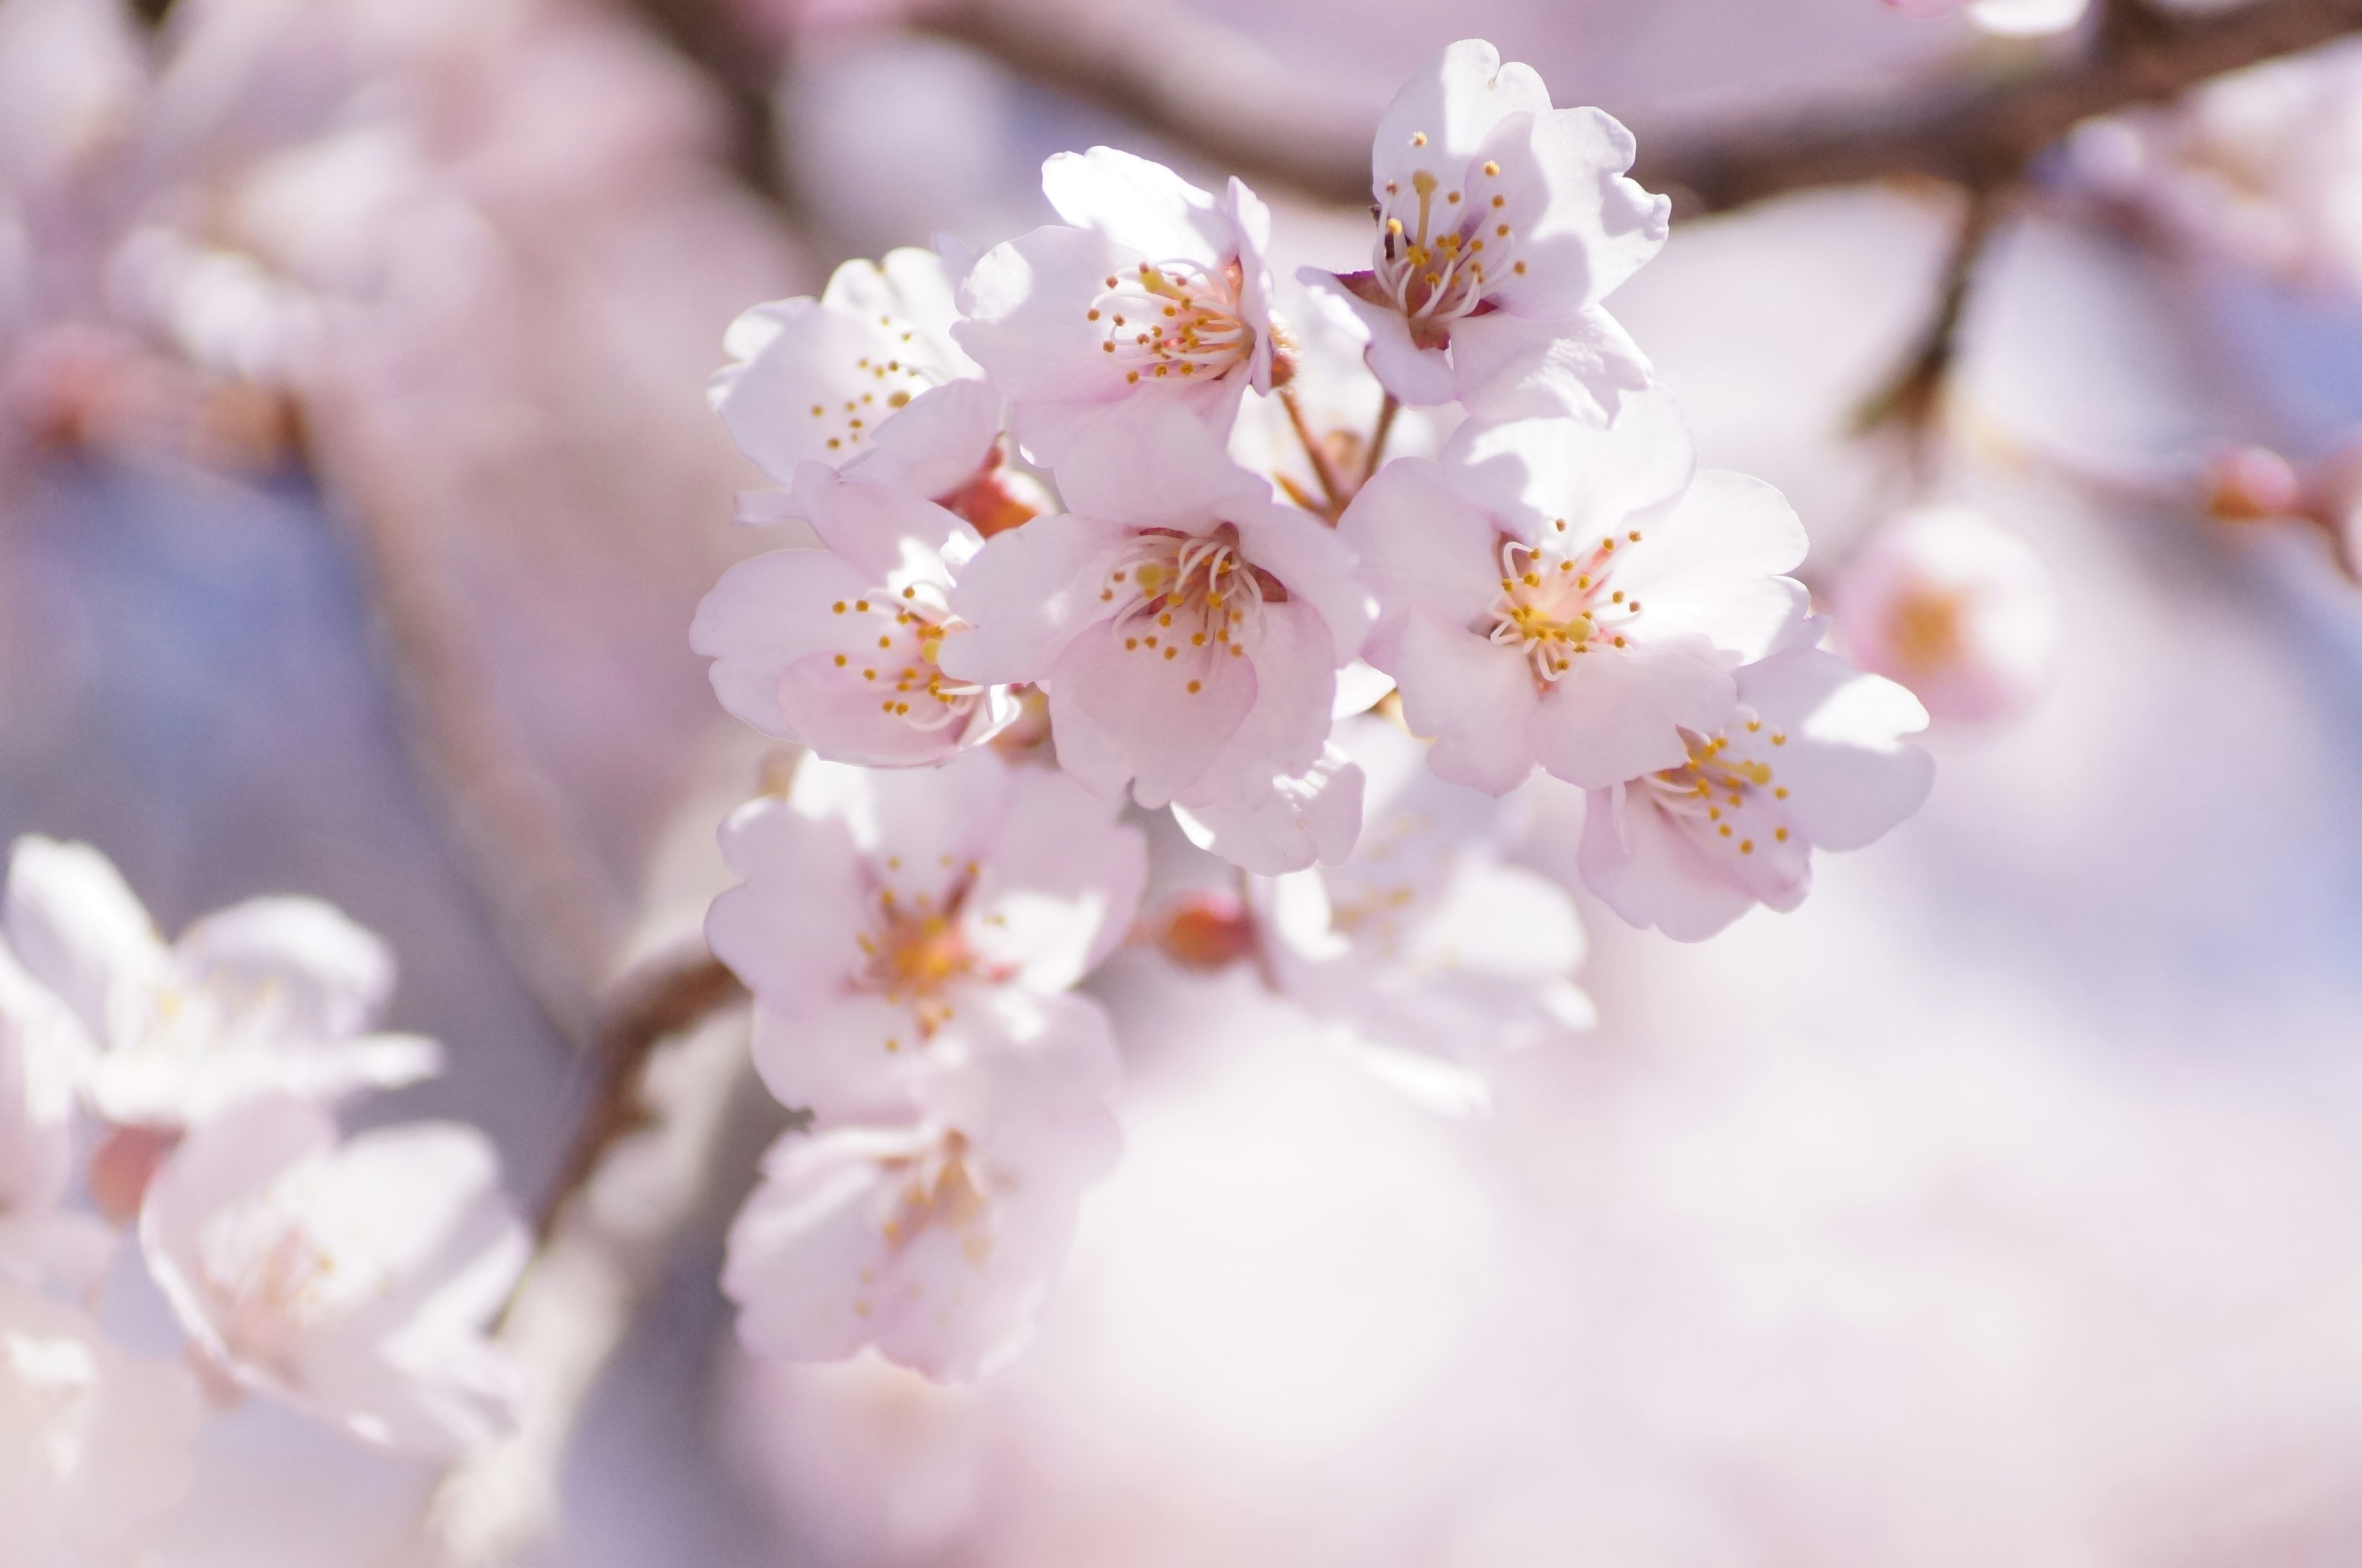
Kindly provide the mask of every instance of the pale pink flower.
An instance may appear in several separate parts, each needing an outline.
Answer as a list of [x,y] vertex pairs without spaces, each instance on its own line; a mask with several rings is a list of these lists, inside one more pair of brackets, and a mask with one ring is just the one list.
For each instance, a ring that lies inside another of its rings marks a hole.
[[1145,845],[1137,830],[1115,823],[1117,808],[1049,768],[1011,765],[990,751],[968,753],[938,769],[877,772],[806,760],[786,799],[764,798],[741,808],[723,827],[723,861],[742,884],[717,898],[706,922],[709,944],[756,996],[754,1055],[767,1085],[786,1104],[812,1109],[823,1123],[906,1115],[913,1085],[1047,1032],[1065,1043],[1064,1061],[1102,1058],[1090,1071],[1112,1074],[1115,1046],[1098,1005],[1069,992],[1128,933],[1145,875]]
[[[794,486],[800,464],[815,460],[865,480],[894,485],[922,498],[944,497],[991,460],[999,432],[999,403],[950,330],[957,314],[943,259],[929,251],[905,247],[877,261],[855,259],[838,267],[820,298],[800,297],[756,305],[733,322],[723,342],[734,361],[713,376],[709,397],[743,452],[782,486]],[[742,497],[742,518],[763,522],[800,515],[790,497],[771,491]]]
[[1836,596],[1835,617],[1844,651],[1856,664],[1906,685],[1937,720],[1992,721],[2017,712],[2039,690],[2049,669],[2058,631],[2050,575],[2025,543],[1972,508],[1949,504],[1909,513],[1878,532],[1846,569]]
[[1331,743],[1311,767],[1300,775],[1273,778],[1268,793],[1251,808],[1241,810],[1213,805],[1173,807],[1175,819],[1191,843],[1247,871],[1268,876],[1301,870],[1315,864],[1335,864],[1350,855],[1362,827],[1363,774],[1346,753]]
[[516,1371],[483,1331],[505,1301],[531,1251],[526,1231],[501,1193],[496,1153],[480,1132],[458,1124],[423,1123],[374,1130],[341,1143],[328,1115],[292,1098],[253,1099],[193,1131],[149,1186],[140,1220],[140,1240],[150,1271],[199,1352],[236,1383],[281,1399],[370,1444],[407,1452],[448,1456],[502,1433],[513,1421],[520,1387]]
[[27,835],[11,851],[4,918],[8,943],[26,969],[63,1001],[100,1048],[85,1080],[86,1097],[98,1114],[117,1123],[187,1126],[255,1095],[281,1092],[323,1101],[421,1080],[439,1070],[436,1043],[414,1036],[366,1032],[381,1014],[393,983],[393,961],[381,941],[323,901],[289,896],[251,900],[207,915],[168,946],[116,867],[93,847]]
[[723,1287],[741,1306],[740,1338],[759,1353],[798,1360],[842,1360],[866,1346],[936,1379],[977,1378],[1020,1353],[1069,1252],[1082,1190],[1116,1163],[1120,1135],[1104,1102],[1115,1083],[1102,1035],[1062,1027],[1073,1015],[1050,1014],[1038,1032],[1004,1041],[958,1072],[931,1076],[918,1084],[918,1119],[901,1125],[849,1128],[785,1137],[766,1158],[765,1178],[732,1228]]
[[1634,397],[1609,428],[1565,419],[1461,427],[1438,462],[1402,458],[1383,469],[1350,506],[1339,528],[1378,596],[1382,613],[1368,646],[1369,662],[1395,676],[1411,731],[1436,737],[1429,763],[1441,778],[1499,795],[1516,788],[1537,764],[1571,783],[1596,789],[1682,760],[1682,730],[1716,730],[1736,701],[1732,671],[1802,633],[1806,599],[1803,587],[1784,577],[1806,550],[1802,524],[1774,489],[1738,473],[1695,469],[1690,440],[1669,394],[1654,390]]
[[825,548],[780,550],[731,567],[700,606],[690,635],[693,650],[714,659],[711,678],[721,702],[731,713],[770,734],[806,744],[824,758],[892,767],[937,762],[988,737],[1016,715],[1015,701],[1005,690],[949,678],[938,663],[942,647],[961,630],[947,608],[954,575],[983,545],[975,529],[950,512],[897,486],[842,475],[821,462],[806,461],[795,475],[794,502]]
[[961,574],[951,606],[972,628],[943,649],[947,669],[975,682],[1034,682],[1046,687],[1060,764],[1098,792],[1117,796],[1129,781],[1138,802],[1253,812],[1270,801],[1275,780],[1305,776],[1322,756],[1339,669],[1359,651],[1372,606],[1337,536],[1308,514],[1273,502],[1266,482],[1231,465],[1214,434],[1172,405],[1137,405],[1108,422],[1056,471],[1068,513],[1038,518],[991,540]]
[[1043,166],[1043,192],[1066,224],[1042,227],[987,252],[969,274],[958,296],[966,317],[953,331],[1011,405],[1011,433],[1036,461],[1055,465],[1106,408],[1143,395],[1177,403],[1225,431],[1245,390],[1272,390],[1276,346],[1264,252],[1271,230],[1268,208],[1234,177],[1220,199],[1198,190],[1161,165],[1104,147],[1052,157]]
[[74,1110],[79,1081],[90,1056],[89,1039],[63,1005],[31,979],[5,950],[0,948],[0,1278],[30,1285],[55,1283],[83,1290],[97,1285],[115,1250],[112,1231],[95,1218],[61,1207],[74,1176]]
[[1636,152],[1630,133],[1597,108],[1554,109],[1540,76],[1525,64],[1503,65],[1492,44],[1466,39],[1448,47],[1404,85],[1382,118],[1374,139],[1373,184],[1378,228],[1370,271],[1340,275],[1306,268],[1298,277],[1341,297],[1370,328],[1369,366],[1390,392],[1413,407],[1460,400],[1475,417],[1500,419],[1570,414],[1612,418],[1621,395],[1648,385],[1648,362],[1600,303],[1661,248],[1669,233],[1670,203],[1623,176]]
[[188,1451],[200,1425],[200,1404],[194,1380],[179,1365],[126,1355],[83,1313],[17,1286],[0,1282],[0,1568],[88,1568],[132,1561],[150,1524],[188,1492],[193,1474]]
[[1628,922],[1686,942],[1711,937],[1758,902],[1784,912],[1799,906],[1810,889],[1812,851],[1863,848],[1915,812],[1933,787],[1933,758],[1900,738],[1926,727],[1926,712],[1907,690],[1811,646],[1787,649],[1738,672],[1738,708],[1726,726],[1685,734],[1686,760],[1589,793],[1578,862],[1584,883]]

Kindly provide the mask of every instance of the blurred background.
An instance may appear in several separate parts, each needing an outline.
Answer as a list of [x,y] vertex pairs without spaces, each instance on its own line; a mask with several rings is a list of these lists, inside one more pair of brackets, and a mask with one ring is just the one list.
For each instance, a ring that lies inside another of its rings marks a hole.
[[[945,234],[978,250],[1044,220],[1041,159],[1104,141],[1209,182],[1236,169],[1278,209],[1277,262],[1354,266],[1367,243],[1353,172],[1393,86],[1444,42],[1478,35],[1630,125],[1679,217],[1669,248],[1611,304],[1693,414],[1705,460],[1769,478],[1805,516],[1825,604],[1895,517],[1933,503],[1976,508],[2040,563],[2039,678],[1977,718],[1937,717],[1934,801],[1875,849],[1827,862],[1808,904],[1684,948],[1585,905],[1596,1031],[1505,1062],[1492,1119],[1452,1122],[1394,1098],[1242,976],[1188,977],[1130,954],[1097,981],[1125,1037],[1127,1162],[1087,1202],[1076,1262],[1025,1361],[982,1387],[942,1390],[874,1362],[812,1370],[750,1364],[714,1283],[722,1231],[769,1125],[726,1014],[659,1057],[660,1138],[592,1195],[581,1298],[548,1315],[530,1360],[578,1397],[438,1507],[475,1561],[546,1564],[1815,1568],[2321,1568],[2362,1561],[2362,616],[2347,528],[2362,479],[2362,55],[2336,42],[1959,169],[1893,149],[1965,147],[1977,105],[2172,53],[2185,28],[2238,39],[2240,8],[2108,6],[2061,35],[2019,39],[1857,0],[0,0],[0,827],[94,841],[169,925],[258,891],[318,893],[388,936],[404,964],[393,1023],[442,1037],[451,1070],[373,1114],[461,1116],[497,1137],[522,1201],[547,1192],[600,1077],[589,1043],[616,983],[695,939],[720,814],[756,788],[764,748],[719,712],[685,628],[721,569],[767,542],[731,524],[733,491],[758,483],[703,401],[725,323],[755,301],[818,290],[834,262]],[[416,1523],[439,1479],[252,1406],[210,1429],[199,1495],[157,1562],[176,1568],[432,1561]],[[2299,39],[2362,28],[2351,4],[2263,1]],[[1537,799],[1529,856],[1572,862],[1563,802]],[[1715,182],[1735,156],[1780,173],[1760,201]],[[1811,163],[1819,128],[1888,158]]]

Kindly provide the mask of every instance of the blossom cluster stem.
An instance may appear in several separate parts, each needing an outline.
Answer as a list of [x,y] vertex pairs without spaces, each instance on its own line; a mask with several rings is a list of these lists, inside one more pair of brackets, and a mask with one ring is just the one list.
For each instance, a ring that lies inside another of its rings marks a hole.
[[1294,392],[1283,389],[1278,395],[1321,488],[1324,504],[1321,510],[1326,520],[1333,525],[1342,513],[1351,494],[1329,454],[1310,427]]

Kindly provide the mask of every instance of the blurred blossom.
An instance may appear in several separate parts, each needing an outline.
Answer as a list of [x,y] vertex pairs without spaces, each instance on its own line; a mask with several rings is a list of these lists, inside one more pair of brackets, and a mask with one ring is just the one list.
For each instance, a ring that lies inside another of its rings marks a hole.
[[97,1285],[114,1253],[114,1239],[103,1222],[61,1206],[73,1179],[75,1097],[87,1064],[89,1042],[67,1010],[0,949],[0,1279],[38,1286],[53,1283],[85,1291]]
[[1883,0],[1891,6],[1910,16],[1933,17],[1965,10],[1971,21],[1981,30],[2000,36],[2032,37],[2065,31],[2079,24],[2088,8],[2090,0]]
[[1992,721],[2010,717],[2035,697],[2050,669],[2058,635],[2054,593],[2047,570],[2025,543],[1974,508],[1955,504],[1909,512],[1876,532],[1844,569],[1836,595],[1835,614],[1840,644],[1853,662],[1907,686],[1937,720]]

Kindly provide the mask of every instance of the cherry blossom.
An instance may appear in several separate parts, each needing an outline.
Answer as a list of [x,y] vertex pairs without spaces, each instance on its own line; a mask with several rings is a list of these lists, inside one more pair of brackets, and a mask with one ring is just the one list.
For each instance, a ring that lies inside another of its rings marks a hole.
[[1915,17],[1937,17],[1964,10],[1980,30],[2006,37],[2032,37],[2066,31],[2080,23],[2089,7],[2089,0],[1883,0],[1892,8]]
[[23,967],[63,1000],[100,1048],[87,1073],[86,1095],[97,1112],[112,1121],[171,1127],[194,1123],[255,1095],[280,1091],[319,1101],[418,1081],[439,1069],[435,1043],[414,1036],[364,1032],[381,1012],[393,983],[393,961],[380,940],[318,900],[280,897],[251,900],[205,916],[168,946],[116,867],[93,847],[28,835],[13,848],[6,884],[5,921],[7,938]]
[[1240,810],[1213,805],[1173,807],[1175,819],[1190,842],[1252,873],[1275,875],[1342,860],[1350,854],[1361,830],[1364,778],[1348,754],[1332,744],[1324,746],[1322,756],[1300,776],[1275,778],[1267,794],[1251,808]]
[[72,1568],[131,1562],[149,1526],[189,1490],[193,1473],[187,1451],[199,1427],[200,1405],[194,1380],[180,1366],[130,1356],[119,1351],[84,1314],[27,1289],[0,1281],[0,1568]]
[[823,1124],[905,1114],[913,1085],[1045,1033],[1063,1042],[1063,1059],[1112,1073],[1115,1048],[1098,1005],[1068,992],[1128,932],[1145,874],[1145,845],[1138,830],[1115,823],[1116,808],[1060,774],[975,751],[937,769],[876,772],[806,760],[786,799],[760,799],[737,811],[723,828],[723,861],[742,884],[716,899],[706,925],[711,947],[756,993],[755,1058],[767,1086],[785,1104],[811,1108]]
[[458,1124],[423,1123],[373,1130],[342,1143],[326,1113],[289,1097],[251,1100],[193,1131],[153,1180],[140,1220],[140,1241],[149,1269],[200,1353],[235,1383],[282,1399],[370,1444],[417,1454],[454,1454],[501,1432],[512,1422],[520,1390],[514,1370],[482,1331],[507,1297],[530,1252],[526,1232],[500,1193],[496,1154],[480,1132]]
[[1069,513],[1040,518],[992,539],[962,573],[950,602],[971,629],[944,647],[944,668],[975,682],[1034,681],[1046,687],[1060,765],[1095,790],[1114,797],[1129,783],[1139,804],[1253,812],[1269,803],[1279,779],[1303,778],[1321,756],[1339,670],[1361,647],[1372,609],[1339,536],[1307,513],[1275,502],[1264,481],[1229,464],[1215,436],[1177,408],[1136,405],[1061,464],[1056,476]]
[[[800,297],[756,305],[732,323],[723,342],[734,361],[713,376],[709,397],[741,449],[781,486],[796,486],[799,467],[811,460],[929,499],[950,494],[991,461],[999,429],[999,403],[950,329],[956,315],[952,279],[935,253],[905,247],[877,261],[853,259],[837,268],[820,298]],[[791,492],[756,492],[742,499],[742,517],[759,522],[800,515]]]
[[741,1307],[740,1337],[758,1353],[799,1360],[841,1360],[866,1346],[936,1379],[974,1379],[1002,1366],[1021,1350],[1070,1248],[1081,1191],[1115,1164],[1120,1135],[1103,1101],[1113,1088],[1113,1062],[1102,1036],[1062,1026],[1073,1017],[1051,1013],[1036,1032],[1005,1038],[958,1071],[932,1075],[918,1083],[916,1121],[787,1136],[767,1156],[764,1179],[732,1228],[723,1286]]
[[1554,108],[1540,76],[1525,64],[1504,65],[1491,43],[1465,39],[1446,49],[1402,87],[1382,118],[1374,141],[1373,179],[1378,229],[1369,271],[1340,275],[1306,268],[1298,276],[1341,297],[1370,328],[1369,366],[1392,394],[1414,407],[1460,400],[1475,417],[1502,419],[1568,414],[1612,418],[1622,395],[1648,385],[1648,362],[1600,303],[1661,248],[1669,233],[1670,203],[1626,178],[1636,147],[1626,127],[1597,108]]
[[1784,912],[1799,906],[1810,889],[1812,850],[1851,850],[1868,845],[1916,811],[1933,786],[1933,759],[1900,738],[1925,728],[1927,714],[1909,690],[1811,646],[1789,648],[1738,672],[1738,709],[1725,726],[1685,733],[1686,760],[1589,793],[1578,861],[1584,883],[1628,922],[1686,942],[1714,935],[1757,902]]
[[1880,531],[1848,568],[1836,595],[1836,618],[1845,650],[1855,663],[1906,685],[1938,720],[1990,721],[2014,713],[2042,687],[2054,649],[2058,627],[2048,573],[2026,544],[1972,508],[1950,504],[1910,513]]
[[54,1282],[84,1290],[97,1284],[114,1251],[112,1231],[96,1219],[60,1207],[72,1181],[75,1097],[90,1050],[87,1037],[62,1005],[33,981],[0,949],[0,1278],[33,1285]]
[[1536,766],[1584,788],[1602,788],[1683,759],[1682,730],[1717,730],[1736,700],[1732,671],[1802,632],[1806,594],[1783,574],[1804,558],[1806,536],[1792,510],[1772,487],[1734,472],[1695,470],[1690,440],[1668,393],[1638,394],[1610,428],[1566,419],[1462,426],[1435,463],[1405,458],[1386,466],[1356,498],[1339,526],[1379,598],[1382,613],[1368,646],[1369,662],[1396,677],[1410,729],[1436,738],[1429,763],[1440,778],[1499,795],[1515,788]]
[[1045,226],[985,254],[960,290],[965,316],[953,333],[1011,403],[1011,431],[1036,461],[1056,464],[1106,407],[1143,395],[1176,403],[1226,430],[1245,390],[1267,392],[1286,373],[1264,255],[1271,229],[1269,210],[1235,177],[1219,199],[1188,184],[1164,166],[1101,146],[1052,157],[1043,167],[1043,191],[1065,225]]
[[1005,690],[949,678],[938,663],[941,650],[961,629],[947,608],[954,574],[983,544],[975,529],[953,513],[897,486],[843,476],[822,462],[806,461],[796,472],[792,498],[825,547],[773,552],[740,563],[728,570],[701,605],[690,635],[694,651],[712,658],[712,681],[724,708],[767,733],[804,743],[824,757],[874,767],[934,763],[988,737],[1016,715],[1015,701]]
[[1341,864],[1297,872],[1261,885],[1255,900],[1264,956],[1283,995],[1324,1020],[1391,1077],[1469,1107],[1486,1101],[1481,1076],[1440,1071],[1442,1062],[1480,1059],[1484,1050],[1518,1047],[1593,1021],[1593,1009],[1571,980],[1585,952],[1581,926],[1566,893],[1538,873],[1507,864],[1498,854],[1502,801],[1435,778],[1425,765],[1425,747],[1385,716],[1368,715],[1339,724],[1338,745],[1369,778],[1363,829],[1351,856]]

